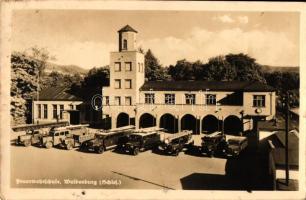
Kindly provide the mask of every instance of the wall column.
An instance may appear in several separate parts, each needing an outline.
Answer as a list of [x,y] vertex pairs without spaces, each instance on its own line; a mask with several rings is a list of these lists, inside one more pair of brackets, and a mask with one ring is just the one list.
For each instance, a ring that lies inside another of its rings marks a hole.
[[155,117],[156,127],[159,128],[160,126],[160,120],[158,115],[155,115]]
[[202,132],[202,118],[203,117],[199,116],[199,134],[203,133]]
[[116,127],[116,120],[117,122],[116,118],[117,116],[113,114],[111,116],[111,129],[117,128]]
[[177,117],[178,125],[177,123],[178,131],[179,132],[181,132],[181,118],[179,114]]

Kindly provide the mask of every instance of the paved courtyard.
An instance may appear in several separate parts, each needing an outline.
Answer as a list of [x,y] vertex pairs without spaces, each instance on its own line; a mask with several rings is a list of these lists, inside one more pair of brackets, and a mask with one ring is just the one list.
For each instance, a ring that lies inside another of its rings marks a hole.
[[[178,157],[164,155],[157,151],[147,151],[135,156],[124,154],[115,150],[106,151],[102,154],[80,152],[76,149],[69,151],[58,148],[47,149],[33,146],[27,147],[11,145],[11,181],[12,187],[31,187],[54,188],[109,188],[142,189],[176,189],[239,190],[248,190],[251,182],[249,168],[254,163],[249,161],[250,156],[243,156],[238,159],[212,158],[201,155],[196,150],[181,152]],[[56,180],[57,184],[43,184],[39,183],[31,184],[25,183],[25,181],[38,179],[52,180]],[[194,136],[195,141],[195,145],[200,145],[200,136]],[[68,184],[66,183],[67,179],[71,180]],[[78,181],[83,181],[76,184],[74,184]]]

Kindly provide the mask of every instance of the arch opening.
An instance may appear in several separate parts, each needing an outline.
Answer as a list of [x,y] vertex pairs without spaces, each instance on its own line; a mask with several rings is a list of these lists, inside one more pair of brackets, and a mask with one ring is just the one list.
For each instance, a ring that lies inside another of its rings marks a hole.
[[221,130],[220,121],[217,119],[218,118],[212,115],[208,115],[206,116],[202,119],[202,132],[205,133],[211,133],[216,131]]
[[178,128],[178,119],[173,116],[174,115],[169,114],[165,114],[161,116],[160,121],[160,128],[163,128],[167,130],[168,132],[173,133],[177,132]]
[[235,135],[239,135],[241,134],[243,129],[242,128],[242,123],[240,119],[237,116],[231,115],[227,117],[224,121],[224,133],[226,134]]
[[119,128],[119,127],[128,126],[130,123],[130,119],[128,114],[126,113],[120,113],[117,117],[116,127]]
[[181,119],[181,130],[192,130],[193,134],[197,134],[198,131],[196,130],[198,129],[197,126],[197,122],[196,118],[192,115],[191,114],[188,114],[184,115]]
[[156,118],[152,115],[148,113],[144,113],[143,116],[142,114],[139,120],[139,128],[145,128],[152,127],[156,126]]

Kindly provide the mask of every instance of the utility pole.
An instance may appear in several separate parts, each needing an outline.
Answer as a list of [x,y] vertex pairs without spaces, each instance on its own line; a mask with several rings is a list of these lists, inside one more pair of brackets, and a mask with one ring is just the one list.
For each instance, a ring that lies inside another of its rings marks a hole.
[[288,187],[289,183],[289,158],[288,143],[289,127],[289,93],[287,90],[286,94],[285,103],[285,134],[285,157],[286,173],[286,184]]

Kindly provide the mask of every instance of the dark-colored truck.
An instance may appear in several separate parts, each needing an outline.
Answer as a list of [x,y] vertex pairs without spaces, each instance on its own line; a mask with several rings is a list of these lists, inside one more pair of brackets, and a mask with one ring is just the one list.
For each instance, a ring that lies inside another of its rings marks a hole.
[[213,156],[215,152],[225,154],[227,150],[227,146],[226,137],[223,133],[218,131],[210,134],[208,134],[201,138],[202,141],[201,146],[201,153],[203,153],[210,156]]
[[40,143],[41,138],[49,133],[45,130],[39,130],[29,129],[31,130],[27,130],[25,135],[21,135],[17,137],[16,144],[17,145],[25,145],[23,146],[27,147],[31,145]]
[[160,145],[161,141],[161,138],[159,132],[160,131],[164,129],[156,128],[143,128],[145,129],[140,129],[130,134],[127,138],[128,139],[126,143],[121,144],[120,149],[122,151],[131,153],[133,155],[138,155],[139,152],[141,152],[152,149],[156,148]]
[[236,157],[248,146],[248,142],[247,137],[241,136],[234,136],[230,138],[229,138],[227,142],[228,143],[227,150],[227,156]]
[[194,142],[192,138],[192,131],[190,130],[184,130],[182,131],[174,134],[168,137],[162,142],[160,146],[164,153],[177,156],[179,155],[179,151],[180,153],[185,147],[190,148],[194,145]]
[[[70,126],[55,128],[53,128],[50,130],[48,135],[44,136],[40,139],[40,143],[42,147],[43,146],[47,148],[50,148],[54,146],[59,146],[59,145],[63,146],[70,150],[73,147],[69,146],[72,137],[72,140],[75,135],[85,135],[87,132],[87,128],[85,128],[89,125],[72,125]],[[67,147],[67,143],[68,144],[68,148]]]
[[95,138],[84,142],[79,148],[83,151],[93,151],[97,153],[101,154],[106,150],[114,148],[121,144],[126,143],[127,139],[127,137],[135,128],[135,126],[124,126],[126,127],[122,127],[106,131],[101,131],[95,134]]

